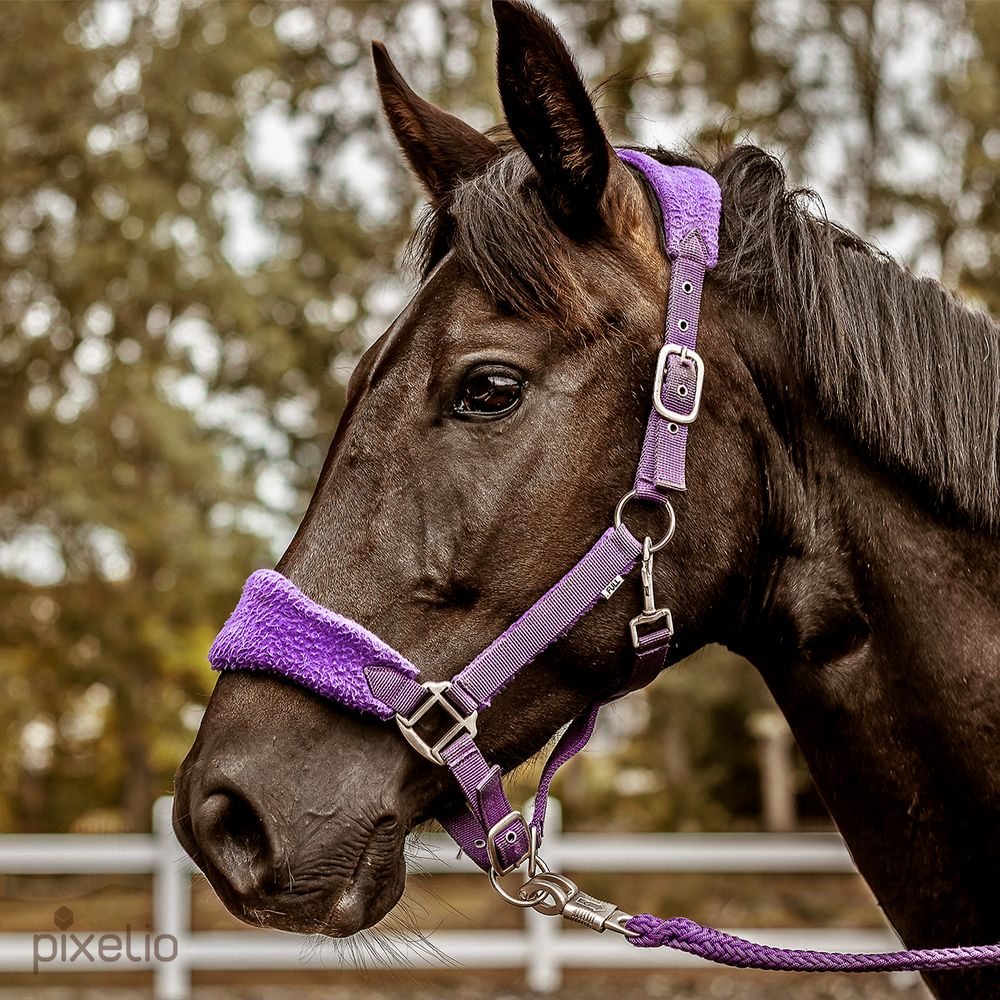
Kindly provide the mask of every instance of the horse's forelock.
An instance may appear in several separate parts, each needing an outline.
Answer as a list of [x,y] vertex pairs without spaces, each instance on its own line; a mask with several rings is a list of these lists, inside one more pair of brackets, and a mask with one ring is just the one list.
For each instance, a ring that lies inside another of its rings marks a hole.
[[[502,310],[582,335],[600,327],[602,317],[596,314],[579,263],[578,247],[563,232],[547,210],[536,185],[534,170],[525,154],[513,149],[453,192],[450,197],[425,215],[411,244],[410,254],[423,276],[450,250],[464,270]],[[588,249],[602,257],[604,267],[621,270],[624,266],[615,248],[594,243]]]

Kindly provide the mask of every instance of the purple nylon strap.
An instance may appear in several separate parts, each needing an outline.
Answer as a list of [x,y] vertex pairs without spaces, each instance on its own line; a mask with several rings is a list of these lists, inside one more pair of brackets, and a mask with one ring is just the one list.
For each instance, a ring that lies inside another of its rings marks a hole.
[[636,566],[642,553],[642,545],[623,527],[609,528],[579,562],[500,636],[453,678],[453,684],[467,694],[471,702],[478,708],[486,708],[525,665],[533,661],[545,648],[568,632],[600,600],[602,595],[620,577],[627,576]]
[[486,872],[494,867],[489,850],[491,840],[499,871],[516,868],[530,851],[530,835],[519,814],[512,809],[502,785],[500,767],[487,764],[473,738],[466,732],[443,751],[445,763],[462,789],[469,807],[442,821],[445,828],[463,851]]
[[701,170],[685,167],[667,168],[640,151],[618,150],[619,159],[641,172],[654,192],[661,209],[665,250],[671,266],[664,348],[658,360],[659,403],[650,413],[635,483],[636,495],[648,500],[665,502],[665,491],[685,489],[685,458],[689,422],[698,413],[704,369],[703,363],[695,351],[702,290],[706,271],[717,264],[721,195],[717,184]]

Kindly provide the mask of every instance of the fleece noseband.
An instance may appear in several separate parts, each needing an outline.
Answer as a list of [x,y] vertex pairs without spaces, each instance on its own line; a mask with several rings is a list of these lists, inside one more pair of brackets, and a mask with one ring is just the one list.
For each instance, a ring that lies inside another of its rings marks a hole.
[[[422,682],[417,668],[365,627],[315,603],[276,571],[258,571],[249,578],[239,604],[213,644],[209,661],[218,670],[262,670],[280,674],[353,711],[396,721],[404,737],[420,754],[451,771],[464,793],[469,807],[444,822],[461,849],[492,875],[505,875],[536,855],[543,831],[546,793],[556,770],[584,746],[593,729],[600,703],[594,704],[568,727],[546,764],[530,823],[508,803],[498,766],[487,763],[475,741],[477,717],[523,668],[576,624],[600,601],[610,599],[626,577],[641,563],[644,609],[629,625],[637,662],[628,690],[650,682],[664,666],[673,628],[670,610],[657,607],[653,589],[653,555],[669,541],[676,523],[668,492],[685,489],[685,458],[688,428],[699,412],[705,366],[695,350],[701,293],[706,271],[716,263],[721,202],[719,187],[708,174],[690,167],[666,167],[638,151],[620,150],[618,156],[645,177],[661,208],[665,249],[671,264],[665,343],[657,359],[652,403],[634,486],[618,504],[612,525],[571,570],[450,681]],[[669,516],[666,534],[658,541],[634,538],[622,519],[627,505],[634,497],[661,505]]]

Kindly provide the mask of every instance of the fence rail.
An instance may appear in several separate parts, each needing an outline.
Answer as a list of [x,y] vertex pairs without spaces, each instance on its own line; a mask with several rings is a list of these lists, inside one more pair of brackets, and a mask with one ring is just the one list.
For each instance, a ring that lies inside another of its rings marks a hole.
[[[79,836],[75,835],[0,836],[0,874],[153,874],[153,935],[170,935],[176,940],[176,957],[166,962],[141,954],[138,961],[102,960],[99,955],[81,964],[61,955],[46,963],[45,971],[152,970],[156,1000],[189,1000],[193,971],[337,969],[338,957],[296,935],[268,931],[194,932],[190,925],[192,865],[174,837],[170,823],[171,799],[156,802],[152,835]],[[717,872],[722,873],[851,873],[856,870],[840,837],[835,834],[642,834],[619,836],[560,833],[558,803],[551,803],[544,854],[550,866],[572,872],[639,873]],[[402,939],[365,963],[370,968],[521,968],[531,989],[548,993],[559,987],[563,968],[682,968],[703,966],[702,960],[667,949],[631,949],[617,936],[563,928],[563,922],[527,911],[522,929],[436,932],[432,938],[434,950],[414,948]],[[754,928],[737,932],[782,947],[828,950],[883,950],[899,946],[892,932],[886,930]],[[467,859],[455,860],[453,844],[443,835],[424,837],[410,866],[411,871],[430,874],[479,871]],[[33,972],[36,934],[0,933],[0,972]],[[901,985],[913,980],[907,975],[894,980]],[[343,966],[354,968],[353,958]]]

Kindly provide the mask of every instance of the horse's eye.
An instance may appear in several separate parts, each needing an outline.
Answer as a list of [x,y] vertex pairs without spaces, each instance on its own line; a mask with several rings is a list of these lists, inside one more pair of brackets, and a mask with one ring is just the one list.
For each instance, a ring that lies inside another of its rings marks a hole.
[[513,411],[519,403],[522,395],[523,383],[513,372],[475,370],[466,378],[459,391],[454,406],[456,416],[470,418],[479,417],[486,418],[503,416]]

